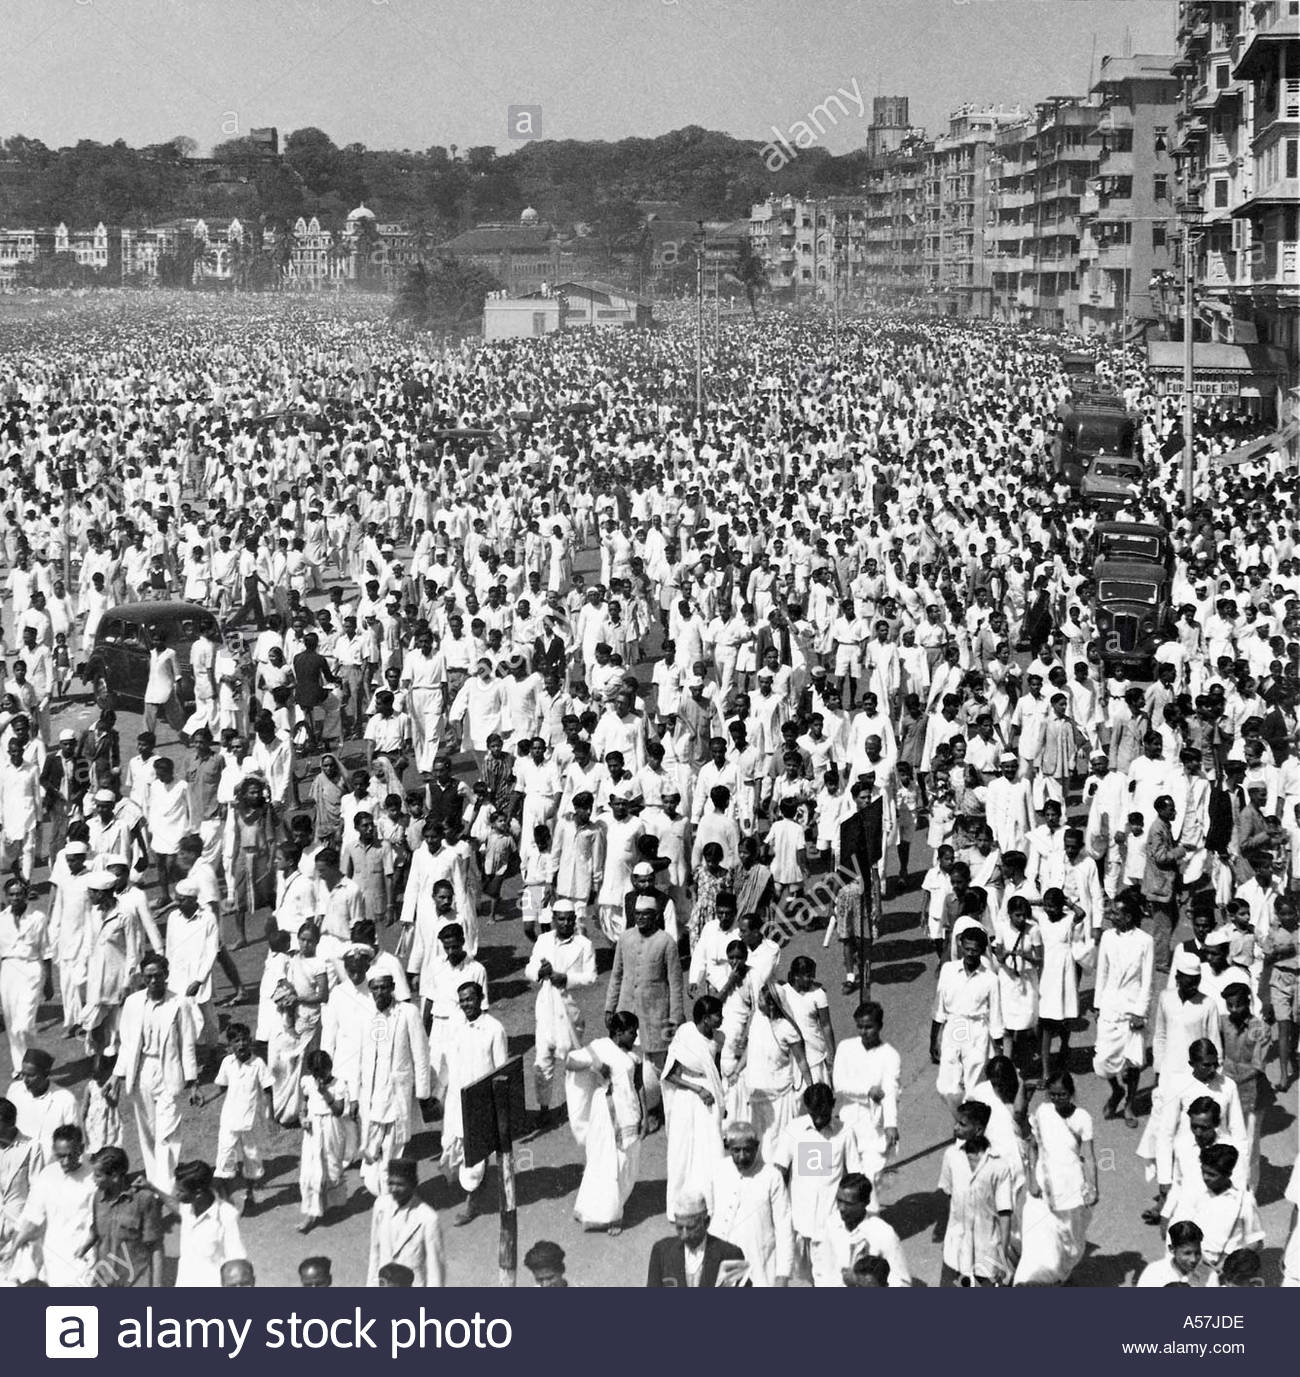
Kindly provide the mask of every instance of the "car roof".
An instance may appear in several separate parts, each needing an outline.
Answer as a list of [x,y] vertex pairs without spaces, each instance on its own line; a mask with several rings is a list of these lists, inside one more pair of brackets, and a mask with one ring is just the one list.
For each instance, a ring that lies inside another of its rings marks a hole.
[[1119,521],[1097,522],[1093,534],[1133,535],[1147,537],[1168,538],[1168,533],[1164,528],[1154,524]]
[[216,620],[215,614],[210,609],[198,604],[178,600],[168,601],[138,601],[116,605],[106,610],[102,619],[116,618],[136,623],[146,623],[186,617],[202,616]]
[[1169,581],[1168,576],[1162,566],[1148,561],[1120,560],[1104,560],[1099,563],[1094,572],[1094,581],[1099,582],[1104,579],[1151,581],[1165,583]]

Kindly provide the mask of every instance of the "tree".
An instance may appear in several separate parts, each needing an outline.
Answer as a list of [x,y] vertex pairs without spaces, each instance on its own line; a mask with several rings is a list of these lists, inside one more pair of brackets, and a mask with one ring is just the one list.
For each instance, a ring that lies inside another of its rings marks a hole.
[[757,297],[768,288],[767,271],[761,259],[755,254],[750,240],[746,237],[740,240],[734,271],[745,292],[753,317],[757,320]]
[[160,256],[157,265],[157,280],[160,286],[191,288],[195,285],[196,270],[199,265],[210,260],[212,256],[209,246],[187,229],[178,234],[175,249],[171,252]]
[[418,327],[423,325],[427,317],[428,303],[429,273],[422,260],[409,268],[403,275],[390,312],[391,318],[396,321],[408,322]]
[[357,264],[357,280],[364,284],[372,280],[376,263],[376,250],[383,246],[374,219],[363,216],[355,222],[355,237],[354,241]]
[[309,190],[319,196],[332,190],[343,166],[343,158],[339,149],[323,131],[313,126],[291,132],[284,143],[284,160],[300,177]]
[[407,270],[398,289],[391,312],[393,320],[407,322],[420,329],[458,330],[480,319],[488,292],[501,289],[502,285],[485,269],[449,254],[437,255],[429,267],[422,262]]
[[615,197],[597,204],[591,219],[592,227],[607,260],[612,262],[620,251],[636,250],[641,247],[644,218],[635,201],[625,197]]

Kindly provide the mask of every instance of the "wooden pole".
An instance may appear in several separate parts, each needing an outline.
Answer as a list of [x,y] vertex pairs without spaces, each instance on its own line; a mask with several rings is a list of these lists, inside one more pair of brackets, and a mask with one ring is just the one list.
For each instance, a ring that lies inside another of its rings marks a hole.
[[498,1147],[500,1232],[499,1237],[499,1273],[498,1286],[506,1288],[515,1288],[517,1277],[518,1240],[515,1170],[515,1162],[509,1104],[509,1082],[507,1076],[501,1075],[493,1078],[493,1102],[496,1118]]

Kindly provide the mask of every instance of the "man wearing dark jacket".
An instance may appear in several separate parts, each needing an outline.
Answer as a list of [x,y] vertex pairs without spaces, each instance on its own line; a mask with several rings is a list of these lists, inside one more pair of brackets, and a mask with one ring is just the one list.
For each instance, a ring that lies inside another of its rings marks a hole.
[[726,1265],[729,1272],[743,1266],[743,1252],[739,1247],[719,1239],[707,1232],[711,1217],[703,1196],[693,1196],[675,1202],[675,1237],[658,1240],[652,1247],[646,1284],[647,1288],[713,1288],[719,1286],[719,1272]]

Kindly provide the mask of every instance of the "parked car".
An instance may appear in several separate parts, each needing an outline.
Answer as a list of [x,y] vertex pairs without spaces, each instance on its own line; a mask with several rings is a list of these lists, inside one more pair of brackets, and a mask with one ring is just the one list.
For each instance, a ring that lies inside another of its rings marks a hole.
[[1169,573],[1158,563],[1129,560],[1103,559],[1096,566],[1095,619],[1103,667],[1107,669],[1121,662],[1131,670],[1149,671],[1156,649],[1172,627],[1171,580]]
[[1085,501],[1104,508],[1117,509],[1133,499],[1140,492],[1145,479],[1145,467],[1139,458],[1118,454],[1100,453],[1089,458],[1084,468],[1079,490],[1080,495]]
[[210,610],[196,604],[178,601],[124,603],[106,610],[96,633],[94,644],[79,674],[83,681],[92,685],[97,696],[108,693],[116,706],[138,710],[142,707],[149,674],[151,633],[157,628],[164,632],[167,646],[175,651],[179,670],[178,693],[183,708],[191,710],[194,702],[194,684],[189,652],[205,627],[219,628],[218,620]]
[[1115,560],[1158,564],[1172,575],[1174,560],[1173,544],[1168,533],[1163,527],[1151,524],[1114,521],[1103,521],[1096,524],[1091,538],[1089,563],[1095,568],[1102,561]]

